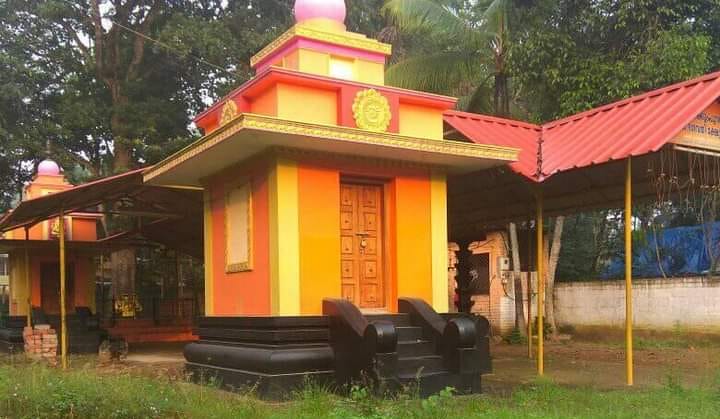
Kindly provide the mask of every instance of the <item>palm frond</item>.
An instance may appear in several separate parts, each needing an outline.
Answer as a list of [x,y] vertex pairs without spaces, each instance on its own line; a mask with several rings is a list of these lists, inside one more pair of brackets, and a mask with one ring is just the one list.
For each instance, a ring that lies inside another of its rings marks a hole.
[[460,109],[463,109],[468,112],[491,114],[494,114],[494,105],[493,101],[494,97],[494,89],[492,83],[492,74],[488,74],[486,78],[479,82],[470,96],[461,98],[459,102]]
[[388,0],[383,8],[384,12],[388,14],[396,25],[405,32],[422,31],[428,31],[433,34],[462,43],[471,42],[477,42],[480,33],[454,12],[451,7],[441,0]]
[[508,21],[507,17],[510,0],[492,0],[482,14],[482,22],[481,26],[484,32],[494,34],[497,36],[504,36],[504,34],[508,29],[507,27]]
[[399,87],[437,93],[456,94],[458,86],[471,80],[483,79],[485,75],[489,73],[488,67],[474,55],[463,51],[445,51],[440,53],[422,55],[407,59],[389,67],[386,72],[386,77],[388,84]]

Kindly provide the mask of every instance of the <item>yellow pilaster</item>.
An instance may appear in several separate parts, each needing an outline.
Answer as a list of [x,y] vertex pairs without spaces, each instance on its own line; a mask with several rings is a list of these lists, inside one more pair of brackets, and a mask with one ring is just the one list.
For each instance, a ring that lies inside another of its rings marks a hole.
[[213,251],[212,216],[211,195],[210,190],[206,188],[203,193],[204,203],[203,221],[204,235],[204,264],[205,302],[205,316],[210,316],[214,315],[214,286],[213,263]]
[[432,294],[433,298],[432,303],[434,309],[438,312],[443,313],[448,312],[448,269],[447,246],[448,241],[447,234],[447,198],[446,177],[444,173],[440,172],[433,172],[431,175],[431,233],[432,255]]
[[627,385],[634,385],[633,356],[633,316],[632,293],[632,194],[632,164],[631,157],[627,159],[625,186],[624,236],[625,242],[625,266],[626,296],[626,375]]
[[28,316],[31,301],[29,283],[29,276],[25,259],[26,252],[24,251],[14,251],[9,256],[9,284],[10,300],[14,303],[10,305],[10,315],[15,316]]
[[300,315],[300,271],[299,238],[298,183],[298,170],[296,162],[279,157],[271,173],[269,182],[270,196],[270,257],[271,305],[272,315],[282,315],[293,316]]

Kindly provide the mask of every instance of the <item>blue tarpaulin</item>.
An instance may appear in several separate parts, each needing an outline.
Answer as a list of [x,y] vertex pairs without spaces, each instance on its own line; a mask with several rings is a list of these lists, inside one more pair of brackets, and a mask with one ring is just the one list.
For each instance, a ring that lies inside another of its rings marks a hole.
[[[718,255],[720,251],[719,245],[720,235],[720,221],[712,224],[671,228],[657,231],[655,235],[652,230],[648,231],[646,243],[641,245],[634,243],[633,256],[633,276],[649,278],[656,277],[663,277],[663,271],[667,277],[705,274],[710,268],[711,259],[706,245],[710,244],[714,255]],[[624,273],[624,253],[612,260],[600,277],[607,279],[622,277]],[[657,236],[657,249],[655,238]]]

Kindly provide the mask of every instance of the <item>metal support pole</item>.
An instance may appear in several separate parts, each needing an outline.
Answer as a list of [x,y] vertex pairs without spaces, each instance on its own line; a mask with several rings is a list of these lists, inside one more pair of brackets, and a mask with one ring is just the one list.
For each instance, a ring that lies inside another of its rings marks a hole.
[[25,227],[25,235],[24,258],[24,270],[27,293],[27,321],[26,323],[27,327],[32,327],[32,287],[30,271],[29,252],[29,227]]
[[63,370],[67,369],[67,349],[68,351],[67,338],[66,309],[66,270],[65,237],[65,231],[64,214],[61,209],[59,219],[59,245],[60,284],[60,305],[61,327],[61,362]]
[[543,226],[543,200],[542,191],[538,189],[536,197],[537,204],[536,221],[537,258],[536,265],[538,287],[537,300],[537,317],[538,321],[537,328],[537,373],[542,376],[544,373],[544,332],[543,328],[544,322],[544,305],[545,283],[544,273]]
[[625,258],[626,314],[626,337],[626,373],[627,385],[633,385],[634,381],[633,372],[633,329],[632,282],[632,163],[631,158],[627,158],[627,163],[625,181],[625,199],[624,222]]

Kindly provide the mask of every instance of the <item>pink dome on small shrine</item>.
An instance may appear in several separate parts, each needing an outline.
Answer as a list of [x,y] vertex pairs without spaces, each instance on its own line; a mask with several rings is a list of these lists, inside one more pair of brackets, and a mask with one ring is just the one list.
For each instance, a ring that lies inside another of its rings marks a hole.
[[313,19],[323,18],[333,20],[343,25],[346,17],[346,6],[344,0],[296,0],[295,3],[294,11],[296,22],[299,23]]
[[38,175],[60,175],[60,168],[58,164],[54,161],[49,159],[46,159],[39,163],[37,171]]

